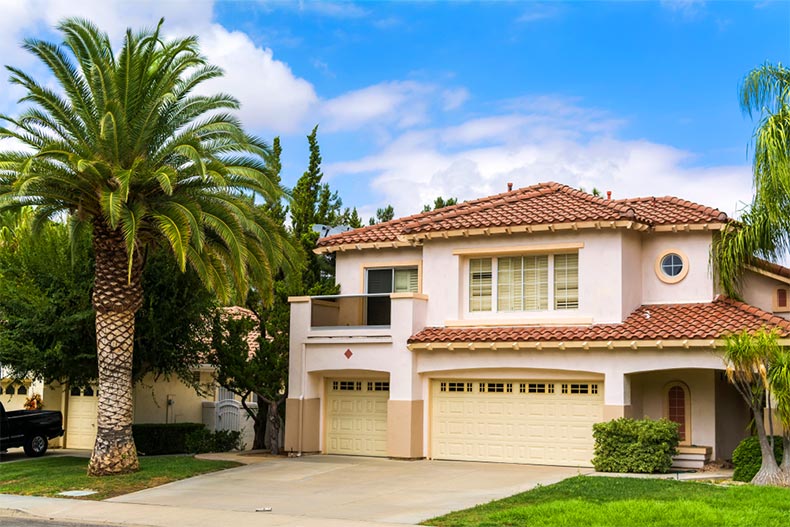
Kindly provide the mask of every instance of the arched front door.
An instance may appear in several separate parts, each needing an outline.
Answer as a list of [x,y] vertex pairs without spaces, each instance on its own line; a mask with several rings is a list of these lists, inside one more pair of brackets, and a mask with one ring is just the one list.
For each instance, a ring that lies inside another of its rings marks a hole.
[[667,385],[665,390],[664,413],[665,417],[679,425],[679,439],[681,445],[691,445],[690,394],[687,385],[681,382],[674,382]]

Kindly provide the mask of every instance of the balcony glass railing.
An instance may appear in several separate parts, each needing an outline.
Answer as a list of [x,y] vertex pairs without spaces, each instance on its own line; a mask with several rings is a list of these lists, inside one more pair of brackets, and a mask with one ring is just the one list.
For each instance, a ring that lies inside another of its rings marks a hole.
[[391,302],[390,293],[380,293],[378,294],[352,295],[328,295],[311,297],[311,328],[316,329],[320,328],[327,329],[338,327],[351,328],[373,327],[378,328],[385,328],[390,326],[391,320]]

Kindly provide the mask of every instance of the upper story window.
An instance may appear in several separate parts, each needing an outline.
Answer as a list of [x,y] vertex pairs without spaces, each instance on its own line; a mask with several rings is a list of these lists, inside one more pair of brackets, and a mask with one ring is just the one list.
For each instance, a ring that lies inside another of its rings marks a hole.
[[578,309],[579,301],[578,272],[578,253],[568,254],[516,256],[505,256],[486,258],[474,258],[469,261],[469,312],[492,311],[494,305],[497,312],[510,312]]
[[684,253],[678,250],[673,249],[662,252],[656,260],[655,269],[656,274],[661,281],[670,284],[678,283],[683,280],[688,273],[689,269],[688,259]]
[[[366,280],[366,293],[371,294],[402,293],[417,293],[419,288],[419,275],[417,267],[393,267],[389,268],[368,269]],[[366,299],[365,320],[366,325],[391,325],[391,302],[389,296],[377,296]]]
[[367,276],[366,293],[379,293],[408,292],[417,293],[419,284],[418,277],[418,269],[415,267],[394,267],[396,268],[373,269],[367,269]]

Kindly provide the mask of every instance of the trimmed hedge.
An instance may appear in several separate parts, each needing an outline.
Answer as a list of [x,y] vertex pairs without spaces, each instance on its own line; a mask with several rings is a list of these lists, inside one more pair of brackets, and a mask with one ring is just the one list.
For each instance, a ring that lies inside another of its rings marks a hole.
[[186,438],[186,448],[189,453],[227,452],[233,450],[243,450],[243,446],[241,443],[241,432],[220,430],[212,432],[204,428],[190,432]]
[[593,436],[595,441],[593,465],[598,472],[649,473],[667,473],[672,464],[672,458],[677,452],[678,440],[678,424],[665,419],[658,420],[621,418],[607,422],[593,424]]
[[137,450],[144,455],[158,455],[187,453],[186,441],[188,434],[205,429],[205,425],[201,423],[173,423],[167,424],[147,423],[145,424],[132,424],[132,431]]
[[[751,436],[741,441],[734,451],[732,457],[734,468],[733,480],[737,481],[750,482],[759,470],[762,462],[762,454],[757,436]],[[774,436],[774,452],[775,458],[780,464],[783,454],[783,444],[781,436]]]

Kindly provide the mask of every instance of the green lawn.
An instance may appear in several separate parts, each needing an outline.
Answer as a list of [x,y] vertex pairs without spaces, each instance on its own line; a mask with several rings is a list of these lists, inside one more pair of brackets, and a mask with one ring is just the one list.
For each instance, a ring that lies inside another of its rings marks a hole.
[[140,458],[141,471],[131,474],[107,477],[90,477],[85,474],[89,459],[65,456],[54,456],[0,464],[0,493],[11,494],[45,496],[56,496],[60,491],[90,489],[98,492],[83,499],[100,500],[160,485],[200,474],[240,466],[235,462],[201,460],[188,456],[164,456]]
[[553,485],[541,487],[508,498],[429,520],[424,524],[436,526],[630,526],[738,526],[761,527],[790,525],[790,489],[743,486],[721,486],[705,483],[681,482],[670,480],[578,476]]

